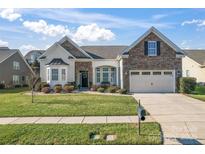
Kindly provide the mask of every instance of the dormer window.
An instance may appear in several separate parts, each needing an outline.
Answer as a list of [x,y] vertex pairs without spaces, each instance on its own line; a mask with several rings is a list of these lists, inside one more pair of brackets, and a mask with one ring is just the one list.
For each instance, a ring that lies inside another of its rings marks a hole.
[[157,56],[157,42],[155,41],[148,41],[148,56]]

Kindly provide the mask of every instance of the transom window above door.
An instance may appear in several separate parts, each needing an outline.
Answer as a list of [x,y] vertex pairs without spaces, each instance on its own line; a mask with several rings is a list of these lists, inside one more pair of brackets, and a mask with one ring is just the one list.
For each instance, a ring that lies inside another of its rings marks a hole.
[[157,56],[157,42],[155,41],[148,41],[148,56]]

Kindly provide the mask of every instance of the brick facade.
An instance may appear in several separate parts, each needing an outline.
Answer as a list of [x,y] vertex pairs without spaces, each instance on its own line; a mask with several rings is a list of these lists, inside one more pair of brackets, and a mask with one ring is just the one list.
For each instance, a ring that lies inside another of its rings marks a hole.
[[92,82],[93,73],[92,68],[92,62],[75,62],[75,80],[77,84],[79,84],[80,78],[80,71],[88,71],[88,83],[89,81],[88,86],[90,82]]
[[[129,70],[176,70],[176,79],[179,77],[181,77],[182,71],[182,62],[181,58],[176,58],[176,54],[174,50],[167,44],[157,36],[153,33],[151,33],[145,38],[129,51],[129,55],[128,58],[123,58],[123,75],[124,89],[125,87],[128,91],[129,89]],[[144,42],[147,41],[160,41],[160,54],[159,56],[151,57],[144,55]]]

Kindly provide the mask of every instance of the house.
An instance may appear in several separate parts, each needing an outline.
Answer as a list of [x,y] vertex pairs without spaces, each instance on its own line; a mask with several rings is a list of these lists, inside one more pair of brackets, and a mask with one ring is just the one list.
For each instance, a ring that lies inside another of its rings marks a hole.
[[28,52],[24,57],[25,59],[31,67],[36,76],[39,77],[40,75],[40,67],[38,61],[37,62],[38,57],[39,57],[46,51],[44,50],[32,50]]
[[205,50],[184,50],[185,54],[185,56],[182,60],[183,76],[186,77],[194,77],[196,78],[198,83],[205,83]]
[[10,49],[7,47],[0,47],[0,83],[5,84],[6,87],[12,87],[18,85],[25,85],[25,84],[29,85],[32,77],[34,74],[32,70],[28,64],[23,57],[21,53],[18,49]]
[[28,52],[24,57],[29,64],[31,64],[35,62],[38,58],[40,56],[46,51],[44,50],[32,50]]
[[116,85],[126,89],[131,92],[176,92],[176,79],[182,76],[182,63],[183,51],[172,42],[154,27],[152,27],[133,43],[129,46],[79,46],[66,36],[59,41],[55,43],[42,54],[38,59],[40,63],[40,76],[42,81],[49,83],[52,87],[56,84],[74,83],[82,87],[88,87],[92,85],[99,85],[103,83],[109,83],[112,85]]

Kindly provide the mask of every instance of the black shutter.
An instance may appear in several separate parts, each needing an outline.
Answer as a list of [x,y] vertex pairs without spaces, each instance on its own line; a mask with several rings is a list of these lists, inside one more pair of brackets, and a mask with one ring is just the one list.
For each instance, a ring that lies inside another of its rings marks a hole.
[[160,41],[157,41],[157,54],[159,57],[160,53]]
[[144,55],[148,55],[148,42],[146,40],[144,43]]

